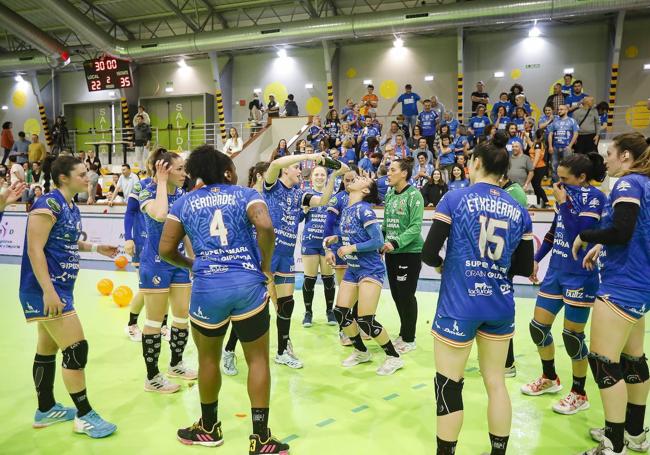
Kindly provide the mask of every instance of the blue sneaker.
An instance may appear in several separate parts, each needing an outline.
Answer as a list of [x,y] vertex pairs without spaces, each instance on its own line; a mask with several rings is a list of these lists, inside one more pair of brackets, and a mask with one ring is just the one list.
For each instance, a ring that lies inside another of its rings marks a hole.
[[303,327],[309,328],[307,327],[312,327],[312,316],[313,318],[312,312],[306,312],[302,322]]
[[116,425],[106,421],[99,416],[94,410],[82,417],[74,417],[74,431],[77,433],[84,433],[92,438],[102,438],[108,436],[117,430],[117,426]]
[[43,412],[37,409],[35,413],[33,428],[43,428],[58,423],[73,420],[76,414],[76,408],[68,408],[57,402],[50,410]]

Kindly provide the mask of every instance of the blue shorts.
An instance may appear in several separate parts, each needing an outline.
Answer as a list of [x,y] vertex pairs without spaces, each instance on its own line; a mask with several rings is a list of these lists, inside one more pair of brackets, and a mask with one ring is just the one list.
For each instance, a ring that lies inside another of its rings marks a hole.
[[470,346],[473,342],[474,338],[478,336],[491,340],[507,340],[513,337],[515,324],[513,318],[495,321],[481,321],[459,320],[451,317],[443,316],[436,312],[432,327],[432,333],[435,338],[451,346],[460,348]]
[[274,276],[274,282],[276,285],[287,284],[291,284],[295,283],[295,262],[293,256],[278,255],[274,254],[272,257],[271,268],[271,272]]
[[302,245],[301,250],[302,255],[314,255],[325,256],[325,250],[321,247],[323,246],[314,248],[310,247],[303,246]]
[[546,310],[555,315],[557,315],[562,308],[565,307],[565,319],[577,323],[586,323],[589,317],[590,309],[593,305],[599,286],[599,279],[597,275],[584,275],[572,274],[552,269],[549,269],[541,285],[538,295],[536,305]]
[[383,286],[384,276],[384,271],[379,272],[378,270],[365,270],[360,268],[348,267],[345,272],[343,277],[343,281],[356,285],[365,280],[368,280],[377,283],[380,287]]
[[608,285],[606,283],[602,283],[598,292],[598,297],[602,300],[616,313],[631,323],[635,323],[643,317],[650,309],[650,293],[646,290],[637,290]]
[[189,270],[178,268],[170,268],[157,266],[153,266],[142,264],[139,270],[139,289],[144,292],[163,292],[167,290],[171,287],[190,287],[191,285]]
[[262,283],[250,283],[246,285],[239,285],[232,287],[211,286],[203,285],[198,279],[192,289],[189,311],[189,316],[193,324],[209,329],[216,329],[228,324],[230,320],[237,321],[245,320],[257,314],[264,309],[267,304],[268,298],[266,286]]
[[[19,299],[21,303],[26,320],[29,322],[57,319],[45,315],[44,308],[43,295],[39,293],[21,291],[19,294]],[[58,318],[75,314],[74,303],[72,292],[65,293],[56,291],[61,301],[65,305],[62,312],[62,315],[57,317]]]

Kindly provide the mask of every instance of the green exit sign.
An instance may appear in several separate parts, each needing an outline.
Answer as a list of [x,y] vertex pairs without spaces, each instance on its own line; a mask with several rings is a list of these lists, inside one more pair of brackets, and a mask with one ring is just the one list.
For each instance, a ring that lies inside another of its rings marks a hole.
[[526,64],[525,67],[527,69],[539,69],[541,66],[541,64]]

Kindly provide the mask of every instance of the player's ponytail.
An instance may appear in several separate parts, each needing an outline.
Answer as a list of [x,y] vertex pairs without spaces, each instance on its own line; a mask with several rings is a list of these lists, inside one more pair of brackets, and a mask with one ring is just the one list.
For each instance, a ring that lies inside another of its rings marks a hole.
[[605,164],[603,156],[596,152],[587,153],[587,157],[591,163],[590,173],[588,175],[589,180],[594,180],[600,182],[604,181],[607,175],[607,168]]
[[258,182],[257,178],[258,174],[263,176],[268,169],[271,163],[264,161],[262,161],[257,163],[253,166],[249,168],[248,179],[248,187],[251,188]]
[[603,181],[606,175],[606,168],[603,157],[597,153],[593,152],[587,155],[579,154],[574,154],[562,160],[559,164],[559,166],[566,168],[570,173],[572,175],[579,178],[584,174],[587,183],[593,180],[601,182]]
[[368,188],[369,193],[365,194],[362,200],[368,203],[373,204],[378,204],[381,202],[379,196],[378,188],[375,180],[370,180]]
[[171,165],[174,160],[182,158],[178,154],[167,151],[167,149],[160,147],[150,154],[148,164],[151,168],[152,172],[152,176],[156,176],[156,168],[155,164],[159,161],[163,161],[164,164]]
[[486,142],[479,143],[472,155],[473,159],[480,158],[485,174],[494,176],[500,179],[507,174],[510,164],[510,160],[509,155],[505,147],[508,141],[506,134],[501,131],[497,131],[492,139]]

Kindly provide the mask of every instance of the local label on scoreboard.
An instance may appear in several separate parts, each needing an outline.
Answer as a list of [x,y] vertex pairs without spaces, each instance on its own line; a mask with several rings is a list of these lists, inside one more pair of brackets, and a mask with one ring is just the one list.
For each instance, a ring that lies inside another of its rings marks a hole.
[[84,67],[88,89],[90,92],[105,90],[109,90],[123,88],[129,88],[133,86],[133,81],[128,62],[111,57],[104,57],[84,62]]

